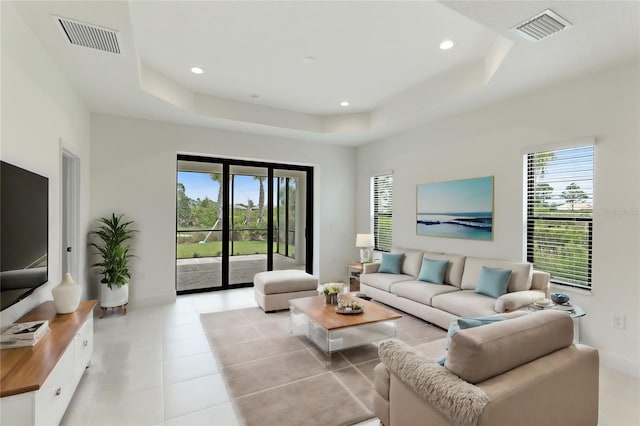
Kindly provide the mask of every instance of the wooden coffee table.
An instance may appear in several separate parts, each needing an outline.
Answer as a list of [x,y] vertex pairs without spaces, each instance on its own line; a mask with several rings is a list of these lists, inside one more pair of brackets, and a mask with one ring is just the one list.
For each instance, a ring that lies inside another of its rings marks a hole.
[[403,316],[379,305],[347,295],[341,297],[356,300],[364,309],[363,313],[356,314],[340,314],[335,311],[336,305],[325,304],[325,297],[319,296],[293,299],[289,301],[290,311],[290,333],[295,334],[303,334],[327,354],[337,351],[364,345],[396,336],[396,321]]

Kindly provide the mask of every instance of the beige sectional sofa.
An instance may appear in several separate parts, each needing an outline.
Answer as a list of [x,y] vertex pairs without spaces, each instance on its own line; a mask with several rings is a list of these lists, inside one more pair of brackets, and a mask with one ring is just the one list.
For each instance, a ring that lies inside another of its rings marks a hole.
[[[390,253],[404,253],[401,274],[379,273],[380,263],[365,264],[360,279],[360,292],[374,299],[447,329],[452,321],[460,317],[478,317],[513,311],[527,307],[534,299],[545,297],[548,293],[550,275],[545,272],[533,270],[530,263],[509,261],[432,252],[394,247]],[[506,294],[496,298],[474,292],[483,266],[511,270]],[[443,284],[436,284],[418,280],[423,257],[430,259],[447,261]]]
[[[420,424],[432,426],[456,425],[475,426],[515,425],[524,426],[553,425],[567,425],[596,426],[598,419],[599,360],[597,349],[573,343],[573,324],[566,312],[548,310],[532,313],[511,313],[505,315],[509,320],[458,331],[452,335],[448,353],[445,349],[446,338],[412,347],[396,339],[381,342],[379,349],[381,362],[374,369],[374,413],[385,426],[411,426]],[[446,354],[445,367],[433,361]]]

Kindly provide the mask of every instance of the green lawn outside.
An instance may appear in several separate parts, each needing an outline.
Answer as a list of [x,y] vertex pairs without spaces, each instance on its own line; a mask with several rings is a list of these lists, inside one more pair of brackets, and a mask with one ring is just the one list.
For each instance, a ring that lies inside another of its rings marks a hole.
[[[222,241],[215,241],[202,244],[196,243],[183,243],[177,244],[177,258],[181,259],[199,257],[214,257],[222,255]],[[233,255],[267,254],[267,247],[265,241],[238,241],[233,244],[234,250]],[[295,247],[289,245],[289,256],[292,257],[295,255]],[[278,245],[274,242],[274,253]]]

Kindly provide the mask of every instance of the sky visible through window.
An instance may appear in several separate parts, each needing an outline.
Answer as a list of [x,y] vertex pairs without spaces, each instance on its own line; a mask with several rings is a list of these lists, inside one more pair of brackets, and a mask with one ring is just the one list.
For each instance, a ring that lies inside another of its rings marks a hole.
[[[217,201],[219,183],[212,180],[208,173],[190,172],[178,171],[178,182],[185,186],[185,192],[188,197],[195,200],[208,198],[213,201]],[[234,196],[235,203],[247,204],[248,199],[251,199],[256,206],[258,204],[259,196],[259,182],[252,176],[235,175]],[[265,183],[265,191],[266,189],[266,181]]]

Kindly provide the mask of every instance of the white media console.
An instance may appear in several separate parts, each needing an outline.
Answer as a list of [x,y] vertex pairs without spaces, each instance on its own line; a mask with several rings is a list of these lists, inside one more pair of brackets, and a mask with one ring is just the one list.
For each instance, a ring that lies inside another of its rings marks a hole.
[[57,315],[52,301],[43,303],[18,320],[20,322],[43,320],[49,320],[50,332],[33,347],[0,350],[0,424],[16,426],[29,425],[57,425],[61,420],[85,369],[88,365],[93,351],[93,310],[97,301],[82,301],[77,310],[71,314]]

